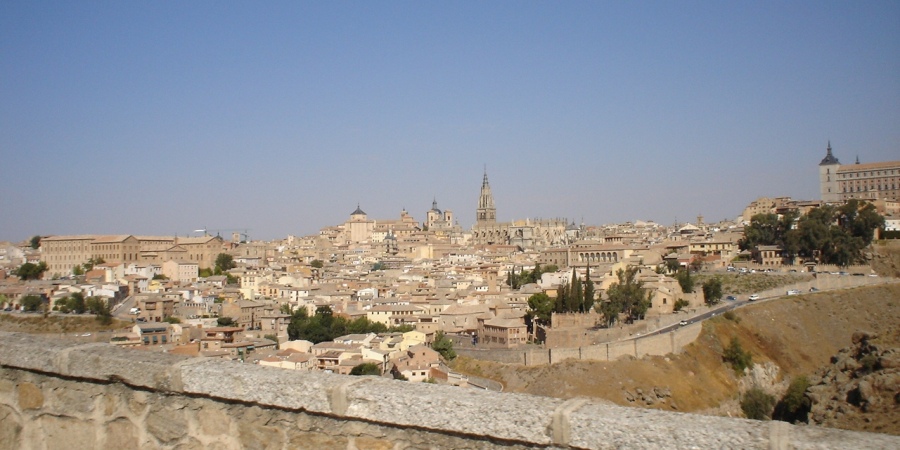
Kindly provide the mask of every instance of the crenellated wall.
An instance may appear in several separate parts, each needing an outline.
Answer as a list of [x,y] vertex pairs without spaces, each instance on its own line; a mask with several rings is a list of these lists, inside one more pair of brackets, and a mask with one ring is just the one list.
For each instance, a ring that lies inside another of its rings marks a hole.
[[568,400],[363,377],[298,372],[230,362],[116,348],[105,344],[80,344],[26,334],[0,333],[0,447],[14,449],[222,448],[327,449],[522,448],[527,447],[586,448],[900,448],[899,437],[772,422],[764,422],[619,407],[578,399]]

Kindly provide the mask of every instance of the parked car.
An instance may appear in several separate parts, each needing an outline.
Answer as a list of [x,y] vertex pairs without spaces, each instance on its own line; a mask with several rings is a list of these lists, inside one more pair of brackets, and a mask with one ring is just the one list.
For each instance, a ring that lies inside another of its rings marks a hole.
[[794,289],[793,290],[789,290],[785,293],[789,296],[795,295],[799,295],[801,291]]
[[750,300],[748,301],[753,301],[761,299],[759,298],[761,297],[757,294],[751,294],[748,299]]
[[811,292],[815,292],[819,291],[819,289],[815,287],[811,287],[809,291]]
[[737,297],[733,295],[730,295],[726,297],[726,300],[731,301],[736,301],[737,299]]

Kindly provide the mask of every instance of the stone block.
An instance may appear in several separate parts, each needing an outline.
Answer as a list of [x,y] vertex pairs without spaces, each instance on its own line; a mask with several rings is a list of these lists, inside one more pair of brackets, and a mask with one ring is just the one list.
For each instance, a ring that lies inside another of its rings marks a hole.
[[41,431],[44,437],[46,448],[51,449],[91,449],[97,447],[96,436],[97,430],[92,422],[78,419],[66,416],[61,416],[43,415],[37,419]]
[[131,421],[121,418],[108,423],[104,427],[102,448],[112,450],[138,448],[138,442],[137,438],[139,430]]
[[388,440],[368,437],[357,437],[350,440],[357,450],[390,450],[394,448],[394,443]]
[[320,432],[303,432],[296,430],[290,430],[286,433],[288,437],[287,448],[296,449],[344,449],[349,448],[348,443],[349,441],[347,436],[337,435],[331,435]]
[[200,431],[203,435],[210,436],[227,435],[230,431],[233,418],[228,414],[226,407],[214,404],[211,404],[203,408],[196,413],[196,417]]
[[188,429],[187,418],[183,409],[171,404],[168,397],[159,394],[151,404],[150,410],[147,415],[145,422],[146,428],[149,433],[162,443],[167,444],[171,444],[187,435]]
[[184,365],[180,367],[180,377],[186,393],[205,395],[213,397],[293,409],[301,409],[317,412],[331,413],[329,392],[346,381],[349,377],[323,373],[304,373],[286,370],[274,370],[270,368],[253,365],[237,365],[232,362],[213,360],[203,360],[196,364]]
[[418,426],[426,429],[464,431],[469,434],[530,442],[540,444],[550,444],[550,439],[547,430],[551,420],[550,414],[563,400],[522,394],[500,393],[421,383],[409,383],[390,380],[374,379],[366,383],[350,385],[347,389],[347,416],[382,422],[388,422],[400,426]]
[[91,379],[120,381],[132,386],[144,387],[159,390],[172,390],[177,391],[181,389],[180,380],[177,376],[176,365],[185,361],[188,357],[152,352],[143,352],[118,348],[105,344],[88,344],[62,351],[58,357],[60,362],[60,373],[71,376]]
[[768,435],[763,422],[660,411],[656,410],[631,408],[593,403],[586,403],[570,413],[568,419],[570,441],[558,443],[580,448],[764,448],[768,448]]
[[12,408],[6,405],[0,405],[0,446],[13,446],[13,444],[18,442],[22,433],[22,420],[18,413]]
[[29,382],[21,382],[18,386],[18,405],[22,410],[39,409],[43,407],[44,403],[44,396],[40,388]]
[[56,356],[63,351],[74,347],[79,344],[65,340],[40,338],[28,334],[18,333],[0,332],[0,361],[6,366],[50,373],[58,373]]

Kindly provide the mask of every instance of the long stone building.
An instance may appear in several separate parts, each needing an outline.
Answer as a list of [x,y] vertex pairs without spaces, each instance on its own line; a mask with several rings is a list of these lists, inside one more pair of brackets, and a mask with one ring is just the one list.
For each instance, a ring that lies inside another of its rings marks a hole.
[[822,201],[828,203],[837,203],[846,201],[851,199],[900,201],[900,161],[892,161],[861,164],[857,156],[856,164],[844,165],[833,155],[831,146],[829,141],[826,151],[826,155],[819,164],[820,184],[820,192]]
[[91,259],[101,259],[110,264],[129,263],[153,263],[161,265],[165,261],[172,260],[194,262],[201,268],[213,268],[217,255],[228,249],[225,242],[219,236],[189,237],[174,237],[115,235],[74,235],[70,236],[51,236],[41,239],[41,260],[48,265],[48,274],[55,276],[71,274],[74,267],[87,263]]

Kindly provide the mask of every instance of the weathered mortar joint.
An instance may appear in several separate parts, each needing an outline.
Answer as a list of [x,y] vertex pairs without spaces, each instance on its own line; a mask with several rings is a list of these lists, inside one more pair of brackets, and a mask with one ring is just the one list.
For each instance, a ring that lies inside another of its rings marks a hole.
[[328,398],[332,413],[341,416],[345,416],[349,407],[349,400],[347,395],[348,387],[370,381],[371,377],[360,377],[360,378],[348,381],[337,386],[330,388],[328,393],[329,397]]
[[559,445],[568,445],[571,440],[571,429],[570,422],[571,414],[589,401],[584,398],[574,398],[566,401],[557,407],[552,414],[551,423],[548,431],[553,443]]
[[787,450],[791,447],[790,442],[791,426],[786,422],[774,420],[769,423],[769,450]]

